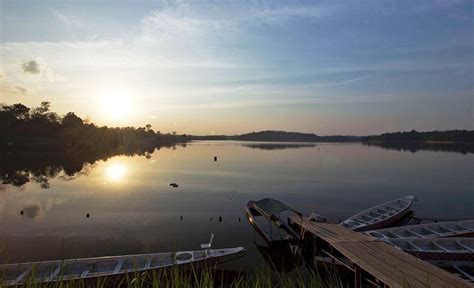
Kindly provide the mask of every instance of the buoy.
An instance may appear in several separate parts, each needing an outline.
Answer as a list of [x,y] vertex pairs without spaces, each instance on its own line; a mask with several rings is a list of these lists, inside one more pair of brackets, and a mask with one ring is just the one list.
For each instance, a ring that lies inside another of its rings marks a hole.
[[214,160],[216,163],[217,160],[217,156],[214,156]]
[[223,217],[219,216],[219,222],[222,222],[222,218]]
[[24,213],[23,209],[22,211],[21,209],[20,214],[23,215]]
[[87,212],[86,217],[89,218],[90,216],[89,212],[88,214]]
[[183,220],[183,216],[181,215],[180,219]]

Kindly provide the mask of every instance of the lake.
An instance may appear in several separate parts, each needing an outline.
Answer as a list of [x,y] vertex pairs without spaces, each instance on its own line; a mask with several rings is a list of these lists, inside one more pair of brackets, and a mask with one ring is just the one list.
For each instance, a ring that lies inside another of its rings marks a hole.
[[[85,164],[72,156],[60,156],[74,158],[75,170],[67,166],[36,164],[38,158],[47,164],[55,154],[44,155],[9,156],[9,164],[0,164],[4,184],[0,185],[0,258],[3,263],[48,260],[54,259],[198,249],[200,244],[208,242],[211,233],[215,234],[214,247],[244,246],[249,250],[246,256],[231,264],[233,268],[261,266],[264,262],[254,242],[263,243],[245,218],[244,206],[249,201],[271,196],[306,214],[316,212],[335,222],[376,204],[409,194],[417,195],[416,217],[423,219],[452,220],[474,218],[474,154],[436,151],[400,151],[357,143],[272,143],[213,141],[202,141],[148,152],[133,156],[114,156],[105,160],[95,159]],[[180,187],[169,187],[175,181]],[[29,166],[22,173],[21,165]],[[15,160],[23,164],[15,166]]]

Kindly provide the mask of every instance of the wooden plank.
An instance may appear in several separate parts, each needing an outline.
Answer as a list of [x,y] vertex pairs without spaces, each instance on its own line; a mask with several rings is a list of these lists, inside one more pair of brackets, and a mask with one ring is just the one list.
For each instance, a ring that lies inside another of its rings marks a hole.
[[[391,261],[401,261],[400,265],[408,266],[411,270],[418,269],[422,271],[422,273],[430,273],[430,278],[433,281],[438,281],[438,278],[445,285],[447,278],[451,281],[460,282],[466,284],[467,282],[451,273],[413,256],[409,254],[394,248],[384,242],[379,245],[382,247],[383,251],[385,257],[390,257]],[[365,245],[371,245],[373,244],[367,243],[362,243]],[[464,285],[460,287],[465,287]]]
[[[403,252],[399,251],[401,253],[395,256],[388,253],[383,246],[388,246],[384,243],[374,243],[353,242],[349,243],[340,243],[340,247],[345,255],[350,254],[350,259],[355,261],[362,268],[391,286],[396,287],[409,285],[409,287],[447,287],[446,285],[453,287],[458,287],[453,284],[458,280],[462,280],[452,274],[455,278],[448,281],[444,278],[437,277],[432,268],[439,269],[442,275],[449,273],[431,265]],[[412,261],[404,261],[405,256],[413,257]],[[455,281],[454,283],[451,280]]]
[[396,267],[390,264],[390,259],[385,259],[377,257],[372,254],[368,253],[366,249],[360,245],[362,243],[351,242],[353,243],[346,243],[347,245],[342,244],[339,248],[341,253],[348,254],[347,256],[364,270],[391,287],[424,287],[423,282],[415,278],[413,280],[410,275],[406,275]]
[[384,242],[363,233],[355,232],[340,225],[325,223],[312,222],[305,219],[302,220],[298,217],[292,217],[293,222],[327,243],[346,257],[356,265],[365,271],[391,287],[426,287],[427,285],[434,288],[441,287],[473,287],[468,282],[455,275],[419,259],[389,245]]

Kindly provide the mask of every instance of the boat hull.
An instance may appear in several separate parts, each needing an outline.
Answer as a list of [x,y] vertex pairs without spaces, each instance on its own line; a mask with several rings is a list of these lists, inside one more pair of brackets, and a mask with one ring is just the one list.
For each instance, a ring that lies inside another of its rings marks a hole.
[[474,220],[463,220],[459,221],[438,222],[404,226],[374,230],[364,232],[368,235],[383,240],[388,239],[411,238],[435,238],[458,237],[470,237],[474,236]]
[[413,196],[407,196],[402,198],[381,204],[375,206],[358,213],[345,220],[340,224],[346,228],[359,232],[385,228],[395,224],[399,222],[411,212],[411,209],[416,198]]
[[179,268],[180,270],[193,269],[199,269],[203,267],[208,267],[227,262],[243,256],[246,252],[245,248],[241,247],[236,248],[216,249],[162,253],[119,256],[74,259],[51,261],[10,264],[0,265],[0,275],[6,275],[5,283],[0,283],[6,286],[15,286],[33,283],[35,284],[62,281],[84,281],[85,283],[98,281],[103,278],[107,278],[107,283],[114,283],[114,280],[121,279],[127,275],[134,275],[147,272]]
[[[245,209],[246,213],[246,217],[249,223],[268,245],[276,246],[279,245],[285,245],[288,243],[293,244],[297,244],[299,241],[299,236],[295,235],[293,231],[289,231],[285,230],[288,234],[289,238],[285,239],[276,239],[272,238],[258,222],[256,218],[259,217],[265,217],[259,213],[255,207],[255,202],[250,200],[247,204]],[[274,228],[277,229],[284,229],[284,227],[280,228]],[[274,219],[270,219],[269,222],[273,220]]]
[[371,230],[382,229],[390,226],[398,222],[409,214],[411,210],[411,204],[410,206],[404,209],[399,213],[395,215],[392,217],[387,218],[379,222],[362,227],[357,228],[352,230],[358,232],[368,231]]

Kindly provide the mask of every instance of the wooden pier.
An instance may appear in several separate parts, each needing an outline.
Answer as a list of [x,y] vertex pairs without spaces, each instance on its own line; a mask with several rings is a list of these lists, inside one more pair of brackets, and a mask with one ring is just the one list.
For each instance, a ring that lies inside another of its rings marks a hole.
[[318,244],[319,252],[322,252],[323,256],[330,257],[335,263],[344,264],[340,259],[348,259],[351,264],[348,268],[355,272],[355,283],[356,287],[361,287],[363,280],[381,287],[408,287],[412,288],[417,287],[474,287],[474,285],[463,279],[455,275],[395,248],[380,240],[359,232],[355,232],[336,224],[314,222],[294,216],[291,219],[293,223],[301,227],[303,232],[311,233]]

